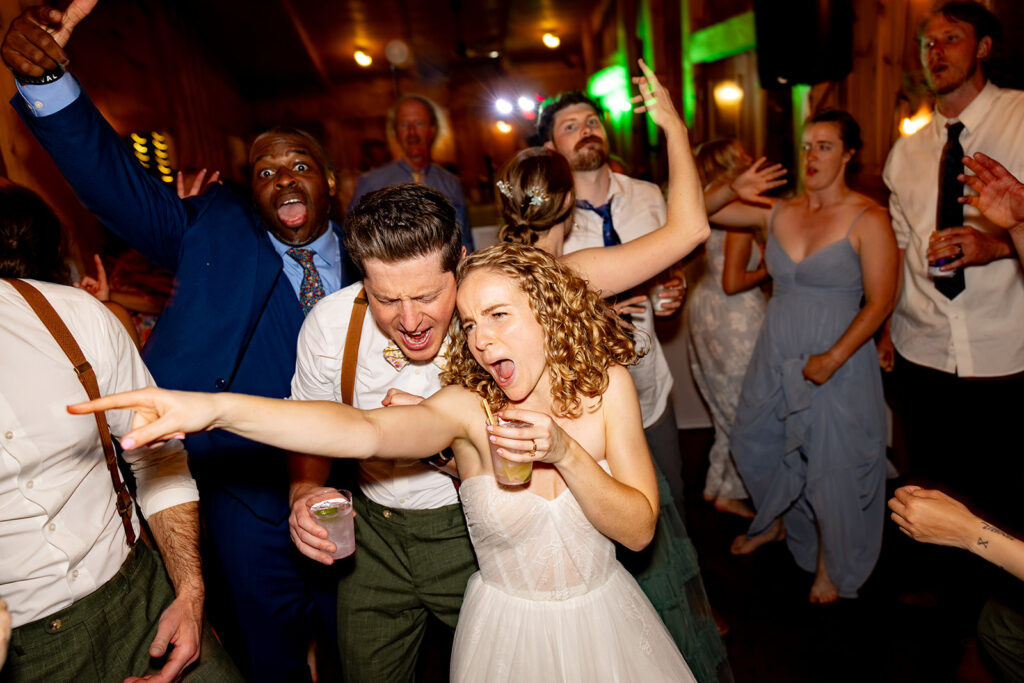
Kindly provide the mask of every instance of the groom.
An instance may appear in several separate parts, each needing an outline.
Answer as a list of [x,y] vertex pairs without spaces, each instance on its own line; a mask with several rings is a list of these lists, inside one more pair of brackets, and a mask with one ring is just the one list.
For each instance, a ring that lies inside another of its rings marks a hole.
[[[454,207],[441,193],[424,185],[402,184],[367,194],[347,218],[344,242],[350,256],[365,275],[363,280],[322,299],[308,315],[300,332],[292,399],[342,401],[342,385],[347,381],[353,389],[351,404],[363,410],[418,400],[439,391],[448,330],[454,312],[456,292],[455,268],[464,253]],[[418,651],[431,614],[454,631],[466,584],[477,565],[452,477],[423,462],[359,461],[359,489],[355,495],[357,550],[338,586],[338,634],[344,678],[350,681],[414,681]],[[315,497],[336,490],[324,487],[331,467],[330,459],[294,453],[291,457],[291,536],[301,553],[329,565],[334,547],[308,509]],[[352,344],[357,352],[351,376],[343,369]],[[434,467],[444,467],[451,454],[434,457]]]

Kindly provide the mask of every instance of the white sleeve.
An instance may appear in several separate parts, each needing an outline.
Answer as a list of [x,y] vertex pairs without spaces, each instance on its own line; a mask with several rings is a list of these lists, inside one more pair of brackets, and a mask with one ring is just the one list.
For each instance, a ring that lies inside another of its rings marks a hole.
[[306,318],[300,332],[297,343],[296,367],[291,386],[291,400],[315,400],[340,401],[340,377],[344,346],[351,309],[340,311],[329,302],[314,308]]

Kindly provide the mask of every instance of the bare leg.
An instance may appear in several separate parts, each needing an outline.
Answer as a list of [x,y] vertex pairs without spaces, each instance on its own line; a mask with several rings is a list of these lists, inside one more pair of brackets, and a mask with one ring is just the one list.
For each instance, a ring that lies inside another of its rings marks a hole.
[[718,497],[714,499],[714,506],[716,510],[737,515],[743,518],[752,519],[755,517],[755,512],[751,506],[744,500],[722,497]]
[[815,578],[810,591],[809,598],[809,602],[813,604],[827,604],[835,602],[839,600],[838,588],[832,581],[827,572],[825,565],[823,544],[819,528],[819,548]]
[[744,555],[752,553],[761,546],[774,541],[780,541],[784,539],[786,535],[784,526],[782,522],[781,518],[777,518],[768,530],[756,536],[750,537],[744,534],[735,538],[731,546],[730,551],[733,555]]

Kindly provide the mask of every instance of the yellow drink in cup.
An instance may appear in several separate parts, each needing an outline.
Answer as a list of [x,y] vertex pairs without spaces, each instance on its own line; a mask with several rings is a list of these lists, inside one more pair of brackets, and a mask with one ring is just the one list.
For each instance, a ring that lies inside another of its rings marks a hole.
[[[495,479],[499,484],[516,486],[528,483],[531,480],[533,461],[517,462],[508,460],[496,453],[498,446],[493,443],[489,444]],[[502,427],[525,428],[532,427],[532,424],[515,420],[506,420],[497,416],[497,425]],[[518,453],[525,453],[529,451],[512,451]]]

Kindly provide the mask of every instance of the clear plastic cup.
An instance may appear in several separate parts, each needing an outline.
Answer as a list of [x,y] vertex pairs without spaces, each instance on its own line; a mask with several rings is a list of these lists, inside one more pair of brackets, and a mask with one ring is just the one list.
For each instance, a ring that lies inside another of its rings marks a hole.
[[[496,453],[498,446],[493,443],[489,444],[495,479],[500,484],[514,486],[528,484],[532,475],[533,462],[516,462],[508,460]],[[498,426],[518,428],[525,428],[532,427],[532,424],[515,420],[507,420],[497,417]],[[528,451],[513,451],[525,453]]]
[[354,526],[354,514],[351,494],[344,490],[339,490],[340,497],[330,494],[323,500],[317,501],[310,506],[310,512],[317,523],[328,531],[328,540],[336,544],[336,551],[330,556],[334,559],[339,559],[350,556],[355,551]]

